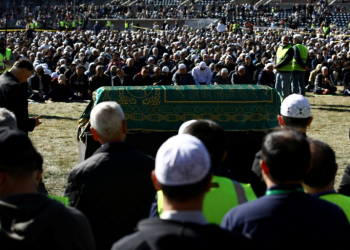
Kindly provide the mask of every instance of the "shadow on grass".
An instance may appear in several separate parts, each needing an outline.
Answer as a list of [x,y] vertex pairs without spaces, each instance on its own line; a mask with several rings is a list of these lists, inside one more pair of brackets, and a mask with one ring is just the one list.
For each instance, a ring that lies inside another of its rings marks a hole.
[[350,104],[349,106],[340,104],[338,105],[334,105],[324,104],[326,105],[322,104],[316,104],[313,106],[317,106],[328,107],[326,108],[330,107],[343,108],[349,108],[350,110]]
[[329,111],[340,112],[350,112],[349,110],[342,109],[328,108],[322,108],[312,107],[312,110],[316,110],[314,109],[319,110]]
[[[49,119],[65,120],[77,121],[79,120],[78,118],[74,118],[61,116],[55,116],[43,115],[42,119],[43,117],[43,119],[47,119],[51,120]],[[33,117],[38,116],[37,114],[29,114],[29,117]]]

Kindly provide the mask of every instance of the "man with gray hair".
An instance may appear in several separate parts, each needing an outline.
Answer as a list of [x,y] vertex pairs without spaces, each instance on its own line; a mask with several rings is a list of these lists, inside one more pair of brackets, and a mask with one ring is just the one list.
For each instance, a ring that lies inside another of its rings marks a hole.
[[112,244],[127,234],[131,234],[139,221],[144,218],[148,217],[149,212],[155,193],[150,177],[151,173],[154,168],[154,159],[134,149],[128,144],[124,142],[127,131],[127,127],[124,113],[119,104],[115,102],[102,102],[95,106],[90,115],[91,123],[91,131],[94,139],[102,144],[102,145],[92,156],[72,169],[69,175],[65,195],[69,197],[69,205],[78,209],[87,217],[91,225],[94,235],[97,249],[111,249]]
[[307,47],[305,47],[302,43],[303,37],[298,34],[293,36],[293,41],[295,45],[293,46],[294,52],[294,56],[292,64],[293,65],[292,82],[292,93],[294,93],[298,94],[299,93],[305,96],[305,72],[310,70],[307,65],[307,61],[310,60],[309,57],[309,53]]
[[228,76],[228,70],[225,68],[224,68],[215,76],[214,80],[214,84],[216,85],[220,85],[224,84],[224,85],[228,84],[232,84],[229,77]]
[[17,129],[17,121],[15,116],[13,112],[10,111],[5,108],[0,108],[0,127],[9,127],[13,129]]

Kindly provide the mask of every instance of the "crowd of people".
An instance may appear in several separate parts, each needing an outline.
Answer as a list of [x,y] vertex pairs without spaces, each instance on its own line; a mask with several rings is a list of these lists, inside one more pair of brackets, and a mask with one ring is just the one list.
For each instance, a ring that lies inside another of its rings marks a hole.
[[50,101],[71,101],[88,100],[96,89],[103,86],[146,86],[157,85],[250,84],[265,85],[276,89],[284,99],[291,93],[299,93],[305,96],[305,91],[312,91],[316,94],[335,94],[339,85],[345,85],[342,94],[349,94],[350,77],[349,70],[350,53],[348,37],[349,31],[332,26],[325,22],[311,33],[307,30],[279,29],[268,28],[262,29],[251,27],[247,29],[240,26],[238,22],[231,25],[221,22],[209,29],[199,29],[183,28],[176,24],[170,27],[165,19],[159,30],[133,28],[127,28],[123,31],[103,29],[97,21],[93,30],[80,30],[53,32],[37,32],[30,27],[25,31],[12,31],[7,33],[6,46],[4,37],[0,37],[0,52],[10,64],[21,58],[27,58],[33,63],[36,73],[27,80],[28,99],[41,102]]

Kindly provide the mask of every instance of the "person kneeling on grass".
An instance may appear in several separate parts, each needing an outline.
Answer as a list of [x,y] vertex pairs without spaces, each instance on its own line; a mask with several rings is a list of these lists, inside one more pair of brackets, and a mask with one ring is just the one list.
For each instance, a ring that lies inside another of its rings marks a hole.
[[328,74],[328,68],[324,66],[325,67],[322,67],[321,73],[320,73],[316,76],[314,93],[317,94],[334,94],[337,90],[337,89],[334,85],[331,75]]

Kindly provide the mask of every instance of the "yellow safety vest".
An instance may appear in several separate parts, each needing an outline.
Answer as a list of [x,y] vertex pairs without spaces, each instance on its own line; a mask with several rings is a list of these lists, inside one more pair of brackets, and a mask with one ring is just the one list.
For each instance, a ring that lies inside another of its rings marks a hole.
[[62,21],[60,21],[60,27],[64,27],[65,23]]
[[74,20],[71,24],[72,28],[75,28],[75,24],[76,24]]
[[[278,49],[276,55],[276,64],[279,64],[286,56],[289,49],[293,47],[290,45],[287,46],[283,48],[282,44]],[[291,60],[290,63],[280,68],[278,68],[278,70],[283,71],[293,71],[293,64]]]
[[111,21],[107,21],[107,27],[110,27],[111,23]]
[[350,197],[341,194],[335,193],[331,193],[333,194],[328,194],[322,195],[318,198],[328,201],[337,205],[342,208],[346,216],[350,223]]
[[[223,218],[228,211],[234,207],[245,202],[253,200],[257,198],[253,190],[249,184],[245,184],[233,181],[229,178],[217,176],[213,176],[212,181],[212,186],[209,192],[206,193],[203,203],[203,213],[208,223],[214,223],[220,225]],[[158,191],[157,194],[158,198],[157,202],[158,210],[158,214],[161,215],[163,208],[163,195],[162,191]]]
[[84,23],[83,22],[80,18],[79,20],[79,24],[80,26]]
[[317,25],[313,24],[311,26],[314,30],[316,26]]
[[323,33],[325,34],[329,34],[330,32],[330,27],[329,26],[327,27],[323,27]]
[[[306,64],[307,59],[308,55],[308,50],[304,45],[300,44],[297,44],[293,46],[296,47],[297,47],[299,51],[300,55],[301,58],[304,63]],[[305,69],[300,66],[297,62],[293,56],[293,70],[301,71],[305,71]]]
[[30,25],[29,23],[30,29],[34,29],[34,23],[30,23]]
[[39,28],[39,23],[35,23],[35,28]]
[[129,23],[127,21],[125,24],[125,25],[126,30],[129,26]]
[[[11,68],[7,67],[5,68],[7,69],[3,69],[3,65],[4,59],[3,55],[0,52],[0,73],[2,73],[6,70],[8,70]],[[11,49],[6,49],[6,55],[5,55],[8,61],[10,60],[11,54]]]
[[236,30],[238,29],[240,25],[238,24],[234,24],[233,26],[235,31]]

